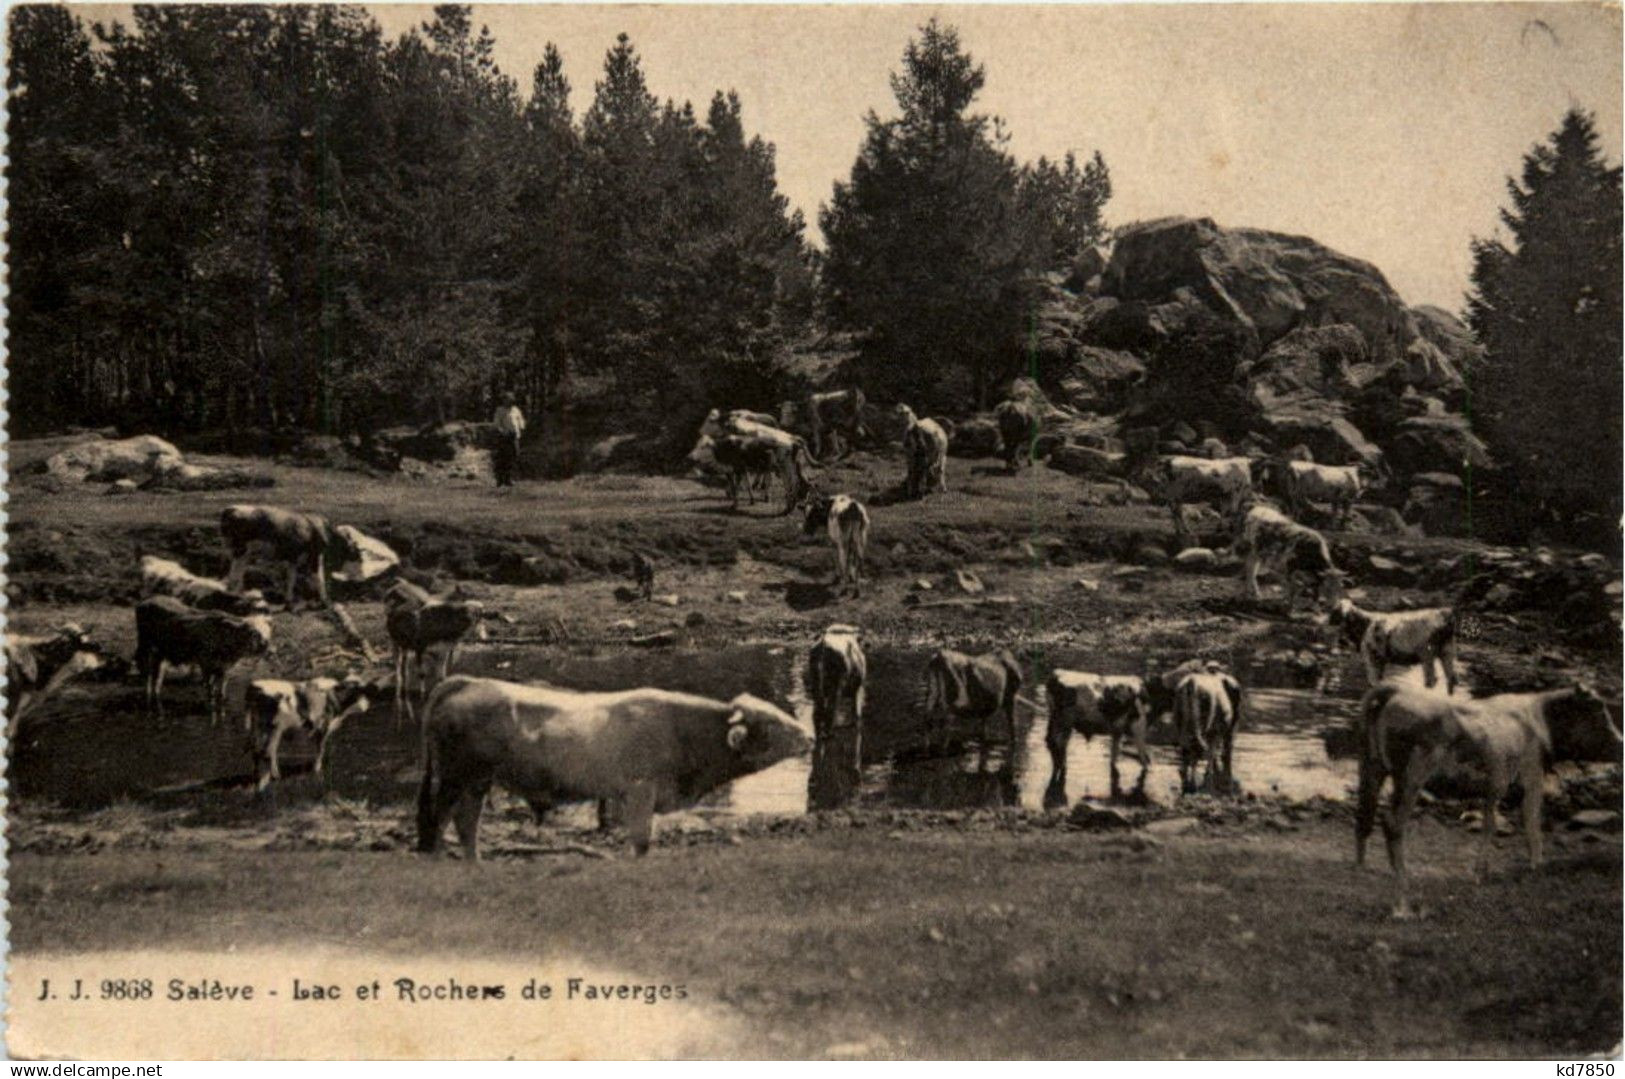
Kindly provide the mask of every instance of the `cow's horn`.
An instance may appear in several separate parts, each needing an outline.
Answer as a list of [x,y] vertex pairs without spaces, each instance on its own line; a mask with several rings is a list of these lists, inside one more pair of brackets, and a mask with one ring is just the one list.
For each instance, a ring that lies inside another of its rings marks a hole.
[[742,747],[748,735],[748,729],[746,725],[743,710],[736,709],[728,718],[727,741],[730,748],[736,751]]

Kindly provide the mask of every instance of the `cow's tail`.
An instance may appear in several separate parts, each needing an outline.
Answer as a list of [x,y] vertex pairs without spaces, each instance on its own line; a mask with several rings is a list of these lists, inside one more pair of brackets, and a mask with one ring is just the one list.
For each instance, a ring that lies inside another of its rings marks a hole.
[[1367,693],[1361,705],[1359,720],[1362,729],[1361,733],[1362,771],[1369,767],[1370,763],[1381,763],[1388,771],[1386,739],[1386,728],[1378,719],[1390,700],[1399,692],[1399,687],[1391,684],[1382,684]]

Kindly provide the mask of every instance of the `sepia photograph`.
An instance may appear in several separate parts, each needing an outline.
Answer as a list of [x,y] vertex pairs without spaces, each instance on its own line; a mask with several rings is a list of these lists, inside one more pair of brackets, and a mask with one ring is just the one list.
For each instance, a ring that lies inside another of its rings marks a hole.
[[1610,1076],[1622,1044],[1622,14],[1617,3],[1227,4],[14,4],[5,10],[5,1052],[21,1061],[470,1060],[1532,1060]]

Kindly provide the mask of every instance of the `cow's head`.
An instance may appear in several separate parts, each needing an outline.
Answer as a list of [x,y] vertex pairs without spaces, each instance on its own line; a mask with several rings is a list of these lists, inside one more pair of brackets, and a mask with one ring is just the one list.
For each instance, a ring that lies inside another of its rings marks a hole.
[[272,639],[272,624],[269,615],[263,614],[256,614],[245,617],[241,620],[252,632],[259,645],[255,650],[256,654],[269,649]]
[[827,527],[835,497],[821,494],[814,488],[809,488],[801,505],[805,511],[803,536],[814,536]]
[[810,750],[811,742],[806,733],[794,717],[766,701],[748,694],[741,694],[732,700],[726,722],[726,745],[733,756],[736,774],[745,774],[761,770],[787,758],[803,755]]
[[1554,760],[1617,762],[1621,759],[1622,736],[1610,717],[1606,701],[1587,683],[1577,682],[1564,694],[1551,699],[1546,708],[1546,719],[1551,741],[1551,753]]

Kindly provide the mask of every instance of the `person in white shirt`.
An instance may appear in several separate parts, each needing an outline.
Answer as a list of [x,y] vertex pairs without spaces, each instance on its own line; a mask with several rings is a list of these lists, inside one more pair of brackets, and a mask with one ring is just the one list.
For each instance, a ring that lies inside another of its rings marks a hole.
[[509,394],[496,410],[493,420],[497,433],[497,442],[493,455],[493,467],[497,487],[512,486],[514,469],[517,463],[521,438],[525,428],[525,419],[513,396]]

